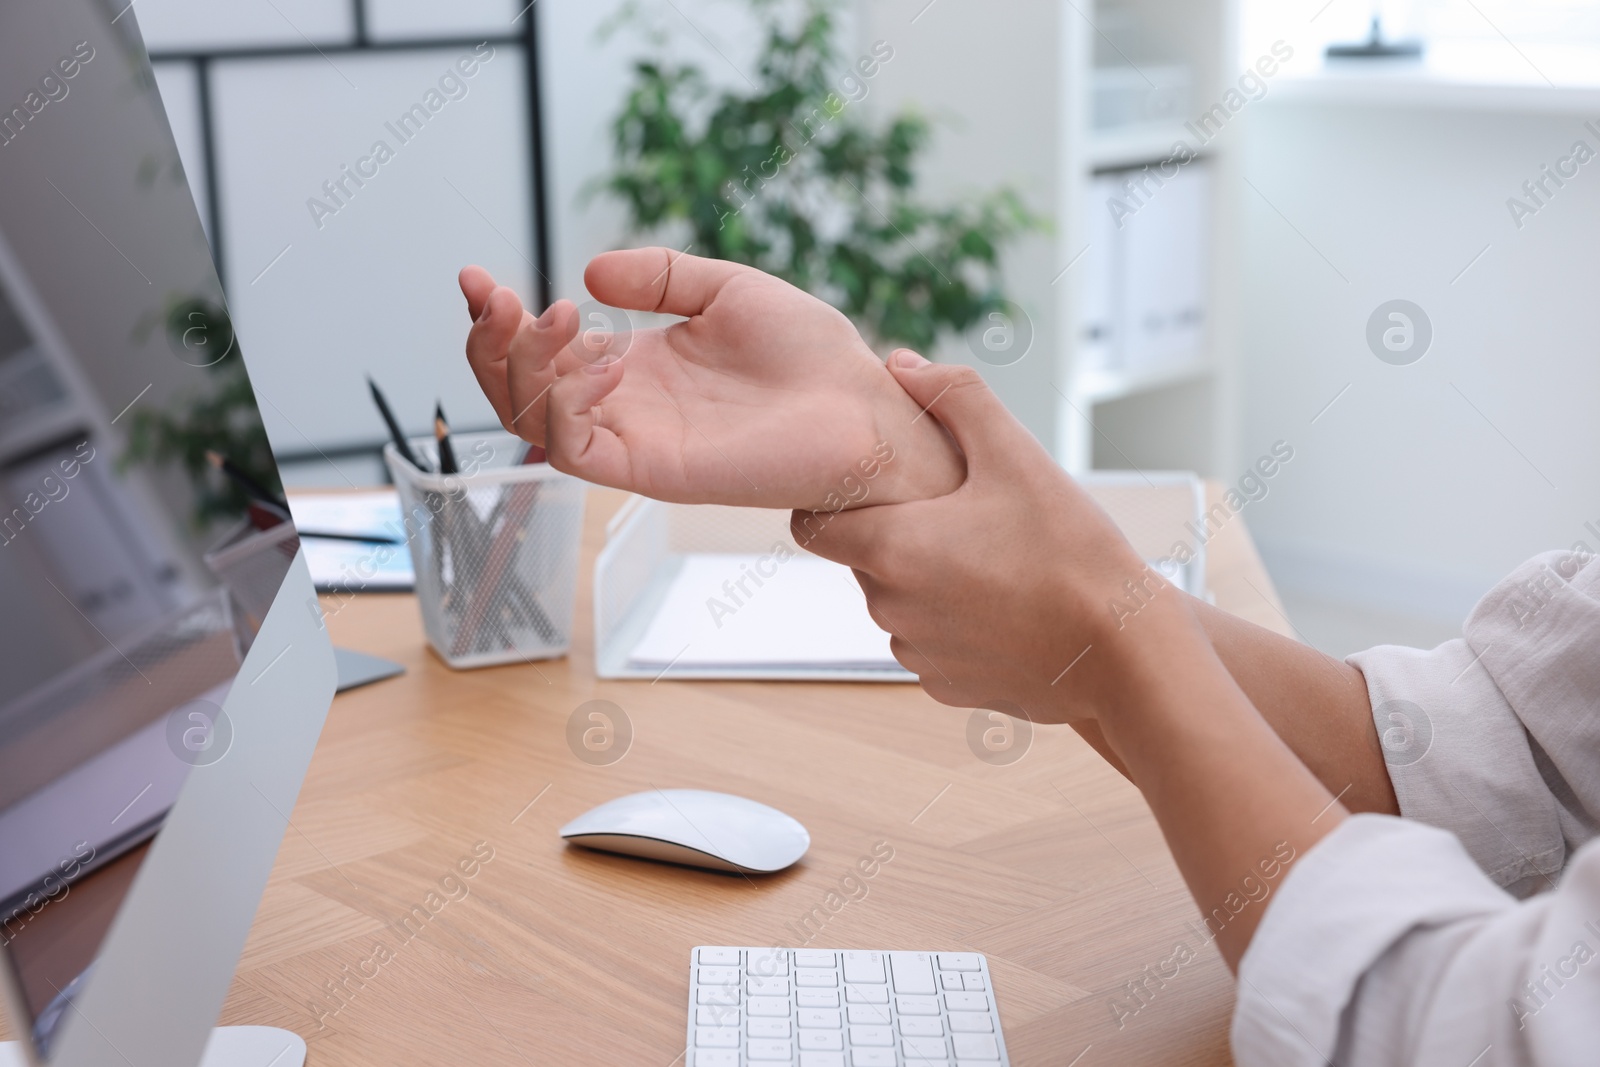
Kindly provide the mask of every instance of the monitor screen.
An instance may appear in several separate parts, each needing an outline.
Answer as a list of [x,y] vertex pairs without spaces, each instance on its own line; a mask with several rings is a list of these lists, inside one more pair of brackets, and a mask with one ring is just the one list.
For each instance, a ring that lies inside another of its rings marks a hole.
[[297,544],[216,271],[130,5],[123,0],[15,0],[0,6],[0,604],[0,952],[11,1016],[28,1028],[42,1057],[92,976],[97,953],[185,781],[202,767],[224,774],[231,729],[221,709],[251,641],[286,574]]

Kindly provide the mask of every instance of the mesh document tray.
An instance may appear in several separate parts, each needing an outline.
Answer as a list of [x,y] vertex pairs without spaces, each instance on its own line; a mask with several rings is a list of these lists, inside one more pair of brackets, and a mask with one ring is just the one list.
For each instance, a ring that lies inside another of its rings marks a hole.
[[[758,554],[772,552],[778,544],[797,554],[801,551],[789,533],[790,512],[782,510],[666,503],[634,496],[610,520],[594,574],[594,619],[597,675],[602,678],[657,678],[668,672],[631,663],[631,655],[666,600],[670,587],[690,555],[705,553]],[[1153,562],[1168,558],[1179,541],[1193,553],[1191,561],[1162,568],[1164,576],[1190,593],[1204,597],[1205,547],[1185,525],[1202,521],[1204,498],[1203,485],[1195,475],[1178,472],[1092,472],[1079,480],[1109,514],[1144,558]],[[902,669],[785,666],[774,668],[672,666],[669,676],[674,679],[740,679],[854,681],[910,681],[915,677]]]

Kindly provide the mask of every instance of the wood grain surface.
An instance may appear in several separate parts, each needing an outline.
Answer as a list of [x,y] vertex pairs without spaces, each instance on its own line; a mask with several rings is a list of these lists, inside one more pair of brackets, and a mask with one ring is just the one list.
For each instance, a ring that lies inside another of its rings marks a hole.
[[[590,493],[573,650],[567,659],[454,673],[426,648],[413,598],[390,594],[326,601],[336,643],[404,662],[406,675],[336,697],[224,1012],[223,1023],[282,1025],[307,1037],[312,1066],[623,1064],[670,1067],[683,1056],[689,951],[696,944],[967,950],[987,953],[1014,1065],[1226,1064],[1232,979],[1211,947],[1143,798],[1065,727],[1038,727],[1022,758],[1002,766],[978,758],[967,737],[974,712],[941,707],[910,684],[596,681],[588,588],[605,521],[623,495]],[[783,808],[810,828],[813,849],[795,869],[758,880],[635,860],[565,846],[556,830],[574,816],[613,797],[657,786],[732,791]],[[1209,579],[1218,605],[1282,633],[1289,626],[1239,516],[1210,542]],[[608,765],[582,761],[569,743],[569,719],[593,699],[615,702],[632,728],[625,755]],[[857,861],[888,848],[893,855],[862,879]]]

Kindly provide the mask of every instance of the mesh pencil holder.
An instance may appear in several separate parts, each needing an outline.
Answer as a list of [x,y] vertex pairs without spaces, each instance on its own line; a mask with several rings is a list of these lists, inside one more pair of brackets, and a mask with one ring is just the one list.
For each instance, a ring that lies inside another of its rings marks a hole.
[[[543,463],[522,464],[527,445],[509,434],[455,435],[452,442],[461,473],[446,475],[422,472],[401,457],[392,443],[385,447],[385,460],[398,491],[404,528],[414,567],[416,591],[427,638],[437,654],[454,669],[559,657],[569,651],[586,484]],[[409,446],[423,461],[437,468],[438,448],[432,439],[413,439]]]

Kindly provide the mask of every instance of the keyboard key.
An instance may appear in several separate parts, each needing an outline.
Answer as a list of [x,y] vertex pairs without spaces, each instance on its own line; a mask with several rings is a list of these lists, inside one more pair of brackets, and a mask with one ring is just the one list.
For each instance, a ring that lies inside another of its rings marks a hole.
[[742,977],[738,967],[699,967],[697,974],[697,982],[703,986],[737,986],[740,982]]
[[902,1036],[919,1037],[943,1037],[943,1026],[941,1020],[936,1017],[901,1017],[899,1021],[899,1026]]
[[802,969],[796,968],[795,975],[795,982],[798,987],[811,988],[817,988],[838,987],[838,974],[832,970],[810,969]]
[[844,1035],[842,1031],[836,1030],[801,1030],[798,1035],[799,1046],[802,1050],[841,1051],[844,1047]]
[[941,988],[948,991],[962,991],[964,987],[964,975],[958,972],[949,972],[939,974]]
[[788,978],[750,976],[746,981],[747,992],[752,995],[781,996],[788,996],[790,992],[790,983]]
[[839,994],[837,990],[804,990],[797,990],[795,994],[797,1005],[802,1008],[839,1008]]
[[767,1018],[748,1019],[745,1027],[747,1036],[754,1038],[789,1038],[791,1034],[791,1025],[789,1019]]
[[947,1054],[944,1038],[902,1038],[902,1050],[907,1058],[934,1059],[944,1059]]
[[845,1061],[842,1051],[800,1051],[800,1067],[845,1067]]
[[964,972],[981,970],[981,959],[978,954],[970,953],[939,953],[937,955],[939,970],[944,971],[959,971]]
[[852,1067],[896,1067],[896,1056],[894,1048],[857,1048],[852,1050],[851,1057]]
[[951,1032],[956,1033],[988,1033],[993,1032],[993,1023],[988,1011],[982,1012],[951,1012],[948,1016]]
[[986,1060],[995,1061],[999,1060],[999,1051],[994,1037],[989,1034],[958,1034],[951,1036],[956,1056],[961,1059]]
[[739,1019],[739,1011],[737,1005],[722,1005],[720,1006],[703,1006],[696,1009],[696,1023],[700,1026],[737,1026]]
[[843,953],[843,962],[844,980],[848,983],[865,983],[880,984],[886,981],[882,953],[866,951],[848,951]]
[[712,1048],[737,1049],[742,1035],[738,1028],[696,1028],[695,1048]]
[[693,1061],[694,1067],[739,1067],[739,1052],[737,1048],[725,1050],[716,1049],[698,1050],[693,1054]]
[[987,995],[979,993],[945,993],[945,1006],[951,1011],[987,1011],[989,1004]]
[[798,1014],[798,1025],[803,1028],[812,1029],[839,1029],[841,1025],[841,1012],[836,1009],[799,1009]]
[[737,948],[715,947],[701,947],[698,951],[698,963],[703,965],[720,966],[739,966],[741,962],[741,951]]
[[849,1031],[850,1043],[852,1047],[893,1047],[894,1042],[893,1030],[886,1026],[850,1026]]
[[790,1003],[787,998],[771,997],[750,997],[746,1000],[745,1007],[748,1017],[787,1017],[790,1013]]
[[894,999],[898,1015],[929,1016],[937,1016],[941,1013],[937,996],[898,996]]
[[888,1025],[890,1021],[890,1013],[887,1005],[852,1005],[847,1009],[849,1022],[854,1025]]
[[780,977],[789,975],[788,950],[781,948],[748,949],[747,973],[760,977]]
[[806,950],[796,949],[795,954],[795,967],[832,968],[837,966],[836,954],[832,951]]
[[987,987],[984,979],[981,974],[973,973],[967,973],[962,975],[964,982],[965,991],[986,991]]
[[740,990],[735,986],[704,986],[697,989],[697,1003],[713,1005],[738,1005],[740,998]]
[[752,1061],[790,1061],[793,1056],[792,1042],[788,1040],[750,1040],[747,1044],[746,1051],[748,1059]]
[[893,975],[895,992],[905,994],[932,994],[936,991],[929,953],[891,952],[889,956]]
[[889,1003],[889,993],[886,986],[846,986],[846,1001],[852,1003],[885,1004]]

